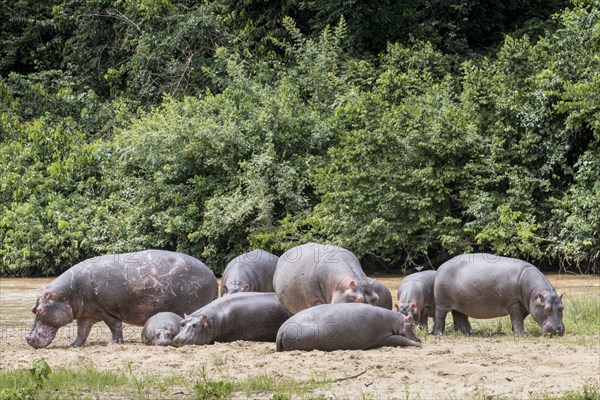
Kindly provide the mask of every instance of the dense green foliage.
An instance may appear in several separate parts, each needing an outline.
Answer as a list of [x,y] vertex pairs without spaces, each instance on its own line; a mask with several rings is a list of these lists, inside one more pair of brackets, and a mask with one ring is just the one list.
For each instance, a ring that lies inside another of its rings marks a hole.
[[466,0],[452,7],[442,2],[382,2],[246,1],[172,2],[168,0],[55,0],[46,2],[2,1],[0,72],[0,274],[52,275],[91,255],[154,248],[178,250],[199,257],[218,273],[233,256],[253,246],[278,253],[307,240],[335,243],[354,251],[368,268],[403,268],[441,261],[459,252],[486,251],[519,257],[541,265],[575,271],[600,273],[600,4],[592,0],[571,3],[531,1],[501,3]]

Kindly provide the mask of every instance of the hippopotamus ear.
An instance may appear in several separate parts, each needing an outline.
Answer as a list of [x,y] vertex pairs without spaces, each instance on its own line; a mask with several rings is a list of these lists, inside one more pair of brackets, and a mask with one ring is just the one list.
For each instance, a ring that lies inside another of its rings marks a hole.
[[410,304],[410,308],[413,310],[417,308],[417,306],[415,302],[411,302]]
[[227,285],[223,285],[222,287],[222,291],[223,293],[227,293],[228,292],[228,288]]
[[353,280],[352,280],[349,285],[350,289],[355,290],[356,288],[356,282]]
[[371,278],[368,278],[368,281],[371,286],[374,286],[375,280]]
[[400,306],[397,304],[395,304],[395,307],[397,311],[400,311]]
[[248,283],[244,283],[242,287],[243,287],[244,291],[245,290],[249,289],[249,287]]
[[540,303],[544,303],[545,299],[545,297],[543,293],[538,293],[538,295],[536,297],[536,301],[538,301]]

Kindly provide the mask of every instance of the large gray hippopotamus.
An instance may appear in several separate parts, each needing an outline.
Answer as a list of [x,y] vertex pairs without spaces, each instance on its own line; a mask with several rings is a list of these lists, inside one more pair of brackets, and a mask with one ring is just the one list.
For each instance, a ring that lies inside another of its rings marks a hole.
[[184,318],[179,315],[171,312],[161,312],[154,315],[147,320],[142,330],[141,335],[142,342],[147,345],[164,346],[170,346],[174,338],[179,332],[181,320]]
[[193,257],[180,253],[157,250],[148,250],[133,253],[106,255],[89,259],[75,265],[66,271],[49,284],[38,297],[32,311],[35,315],[34,325],[25,340],[33,347],[40,348],[48,346],[54,338],[59,328],[77,319],[77,337],[70,346],[77,347],[83,346],[94,324],[103,320],[112,331],[112,342],[123,343],[122,322],[142,326],[150,317],[159,312],[168,311],[181,315],[203,306],[217,297],[218,283],[213,273],[205,264]]
[[374,305],[378,300],[378,296],[374,290],[374,282],[365,275],[356,256],[347,250],[336,246],[323,245],[315,243],[308,243],[293,248],[284,253],[279,259],[273,280],[275,291],[279,299],[285,308],[293,314],[310,307],[321,304],[338,303],[366,303]]
[[409,275],[404,278],[398,288],[397,295],[398,303],[396,307],[399,312],[407,316],[412,316],[413,320],[426,329],[428,328],[428,317],[435,318],[435,310],[434,287],[436,271],[421,271]]
[[281,304],[274,293],[242,292],[222,297],[203,307],[189,315],[185,316],[181,323],[180,333],[173,340],[173,346],[179,347],[187,344],[202,345],[211,344],[215,342],[230,342],[239,340],[269,342],[274,342],[279,328],[290,316],[288,312]]
[[221,294],[222,296],[239,292],[274,292],[273,283],[273,278],[279,257],[276,256],[266,251],[258,249],[241,255],[229,262],[224,271],[221,281]]
[[415,336],[412,323],[404,315],[379,307],[357,303],[348,303],[344,304],[328,304],[320,305],[303,310],[293,316],[282,325],[277,334],[276,345],[277,351],[301,350],[320,350],[324,351],[345,350],[364,350],[388,346],[420,346],[420,340]]
[[510,315],[513,333],[524,334],[524,319],[529,313],[539,325],[544,333],[552,335],[563,335],[565,329],[562,321],[563,305],[562,298],[541,272],[533,265],[521,260],[481,253],[460,255],[444,263],[438,268],[435,280],[434,291],[436,306],[436,314],[433,333],[441,334],[445,327],[445,318],[448,312],[452,311],[456,328],[466,334],[472,333],[468,317],[483,319],[493,318]]

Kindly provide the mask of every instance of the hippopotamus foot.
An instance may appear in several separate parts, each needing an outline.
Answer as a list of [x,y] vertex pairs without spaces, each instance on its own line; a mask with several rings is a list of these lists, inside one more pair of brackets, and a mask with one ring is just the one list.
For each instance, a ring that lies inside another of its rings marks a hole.
[[454,329],[461,332],[466,335],[469,335],[473,333],[470,323],[468,319],[467,315],[466,315],[455,310],[451,310],[454,322]]
[[389,346],[393,347],[402,346],[409,346],[422,347],[420,339],[416,338],[416,340],[412,340],[402,335],[393,335],[384,339],[377,347],[382,347]]

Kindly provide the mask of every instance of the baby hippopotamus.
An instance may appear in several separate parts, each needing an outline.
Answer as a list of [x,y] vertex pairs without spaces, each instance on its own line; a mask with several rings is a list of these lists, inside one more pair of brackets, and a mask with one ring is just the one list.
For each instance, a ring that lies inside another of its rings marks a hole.
[[436,271],[421,271],[409,275],[404,278],[398,288],[397,295],[399,304],[396,306],[398,311],[406,316],[411,315],[414,321],[426,329],[428,328],[428,317],[435,318],[435,310],[434,287]]
[[168,311],[181,315],[199,308],[216,298],[218,291],[218,283],[213,273],[205,264],[193,257],[180,253],[157,250],[147,250],[134,253],[115,254],[92,258],[77,264],[66,271],[49,284],[38,297],[32,311],[35,316],[34,324],[25,341],[36,349],[48,346],[54,338],[59,328],[77,320],[77,336],[71,347],[83,347],[93,325],[103,320],[111,330],[113,343],[123,343],[123,322],[139,326],[143,326],[150,317],[159,312]]
[[377,348],[385,346],[421,346],[420,341],[413,332],[412,318],[383,308],[361,303],[321,304],[304,310],[293,316],[282,325],[277,334],[276,347],[278,351],[303,350],[320,350],[324,351],[345,350],[364,350]]
[[177,314],[170,312],[162,312],[157,314],[156,314],[149,319],[144,326],[141,333],[142,342],[147,345],[163,346],[167,346],[171,345],[174,338],[179,332],[180,327],[180,323],[183,318]]
[[445,319],[448,312],[452,311],[456,328],[466,334],[472,333],[468,317],[483,319],[493,318],[510,315],[513,333],[524,334],[524,319],[529,313],[539,325],[544,333],[551,335],[563,335],[565,330],[562,317],[564,307],[562,298],[538,268],[531,264],[517,259],[481,253],[477,254],[464,254],[447,261],[438,268],[435,279],[434,292],[436,307],[434,329],[432,333],[441,334],[445,327]]

